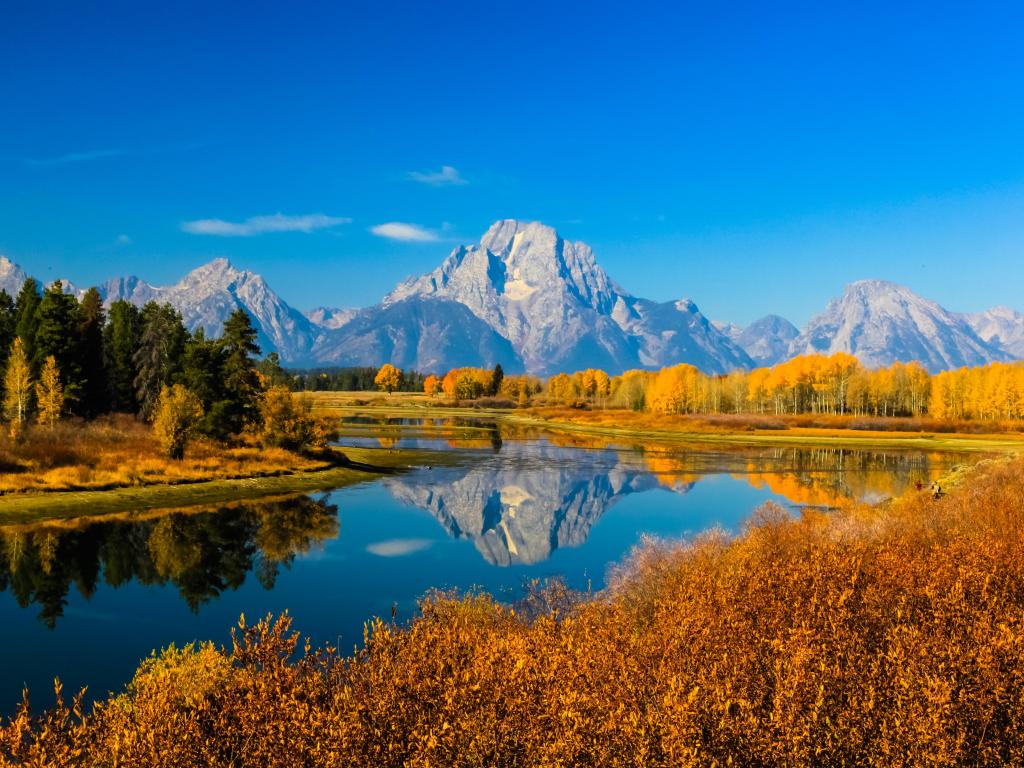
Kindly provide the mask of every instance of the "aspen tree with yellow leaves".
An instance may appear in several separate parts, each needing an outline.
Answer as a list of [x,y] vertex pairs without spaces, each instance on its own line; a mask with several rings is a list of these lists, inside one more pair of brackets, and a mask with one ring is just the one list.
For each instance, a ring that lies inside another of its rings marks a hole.
[[4,413],[10,424],[10,433],[13,438],[20,435],[29,412],[32,386],[31,381],[31,370],[21,337],[16,337],[11,346],[4,378]]
[[55,356],[49,354],[44,363],[39,380],[36,384],[36,396],[38,408],[37,417],[39,424],[45,425],[52,429],[62,416],[65,400],[64,391],[61,381],[60,372],[57,366]]

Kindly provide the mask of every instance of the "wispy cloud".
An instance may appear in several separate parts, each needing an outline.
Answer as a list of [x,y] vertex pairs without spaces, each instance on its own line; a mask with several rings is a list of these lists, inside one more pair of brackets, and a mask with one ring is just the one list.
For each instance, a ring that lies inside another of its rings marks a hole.
[[366,546],[367,551],[380,557],[399,557],[415,553],[430,548],[433,544],[433,540],[412,538],[413,539],[392,539],[372,543]]
[[436,186],[449,186],[464,185],[469,182],[462,177],[458,170],[452,166],[444,165],[440,171],[428,172],[412,171],[407,174],[409,178],[420,183]]
[[120,245],[128,245],[132,244],[133,240],[129,235],[125,234],[119,234],[116,238],[116,243]]
[[39,167],[50,167],[90,161],[107,158],[123,156],[129,154],[129,150],[118,148],[110,148],[87,151],[66,153],[67,154],[46,158],[30,158],[25,161],[28,165]]
[[377,236],[404,242],[434,242],[439,239],[437,233],[414,224],[399,222],[389,222],[372,227],[370,231]]
[[183,231],[193,234],[232,237],[247,237],[266,233],[295,232],[309,233],[317,230],[331,228],[352,222],[350,218],[330,216],[319,213],[293,216],[278,214],[251,217],[241,222],[232,222],[219,219],[203,219],[183,222],[180,227]]

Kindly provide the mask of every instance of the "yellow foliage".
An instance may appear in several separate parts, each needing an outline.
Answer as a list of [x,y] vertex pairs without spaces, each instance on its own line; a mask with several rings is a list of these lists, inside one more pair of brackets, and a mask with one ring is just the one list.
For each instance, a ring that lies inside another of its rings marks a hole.
[[403,379],[402,371],[390,364],[384,364],[377,373],[374,380],[375,385],[381,390],[390,394],[401,387]]
[[203,414],[202,404],[195,394],[180,384],[176,384],[171,387],[163,386],[157,401],[154,413],[153,428],[154,435],[169,458],[179,460],[183,458],[186,445]]
[[60,375],[54,355],[49,355],[45,362],[36,386],[36,395],[38,408],[37,419],[40,424],[44,424],[52,428],[61,417],[64,406],[64,392],[60,379]]

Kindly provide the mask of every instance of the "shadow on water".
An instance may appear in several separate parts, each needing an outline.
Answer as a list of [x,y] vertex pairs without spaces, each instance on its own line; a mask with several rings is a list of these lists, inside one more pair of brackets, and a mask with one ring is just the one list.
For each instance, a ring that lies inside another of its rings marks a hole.
[[139,520],[81,520],[73,524],[0,527],[0,590],[9,591],[23,608],[33,604],[39,605],[39,621],[52,629],[62,616],[72,584],[87,599],[102,585],[117,588],[133,580],[143,585],[173,586],[194,613],[203,604],[217,599],[226,590],[237,589],[252,571],[264,589],[273,589],[280,569],[290,567],[296,556],[339,534],[337,507],[322,500],[303,496],[267,503],[255,503],[207,511],[158,514]]

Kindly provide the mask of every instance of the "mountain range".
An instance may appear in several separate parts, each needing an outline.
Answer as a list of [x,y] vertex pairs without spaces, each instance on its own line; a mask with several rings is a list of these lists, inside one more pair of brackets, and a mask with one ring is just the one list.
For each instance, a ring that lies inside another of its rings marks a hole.
[[[433,272],[404,280],[377,304],[363,309],[319,307],[305,314],[290,306],[256,273],[238,269],[223,257],[197,268],[172,286],[156,286],[136,276],[117,277],[98,287],[107,304],[121,298],[140,305],[152,300],[169,303],[181,312],[187,327],[218,335],[229,313],[240,306],[252,316],[264,352],[275,351],[292,366],[376,366],[385,362],[426,372],[441,372],[457,366],[502,364],[506,371],[541,375],[593,367],[616,373],[633,368],[657,368],[686,361],[709,373],[771,365],[798,354],[850,352],[870,366],[917,359],[932,371],[1024,357],[1024,314],[1001,306],[973,314],[956,314],[898,284],[876,280],[854,282],[801,330],[779,315],[769,315],[745,327],[709,321],[690,298],[659,302],[629,294],[608,276],[586,243],[565,241],[551,226],[509,219],[494,223],[477,244],[457,246]],[[15,296],[26,277],[24,269],[0,256],[0,288]],[[66,291],[80,293],[72,283],[65,281]]]

